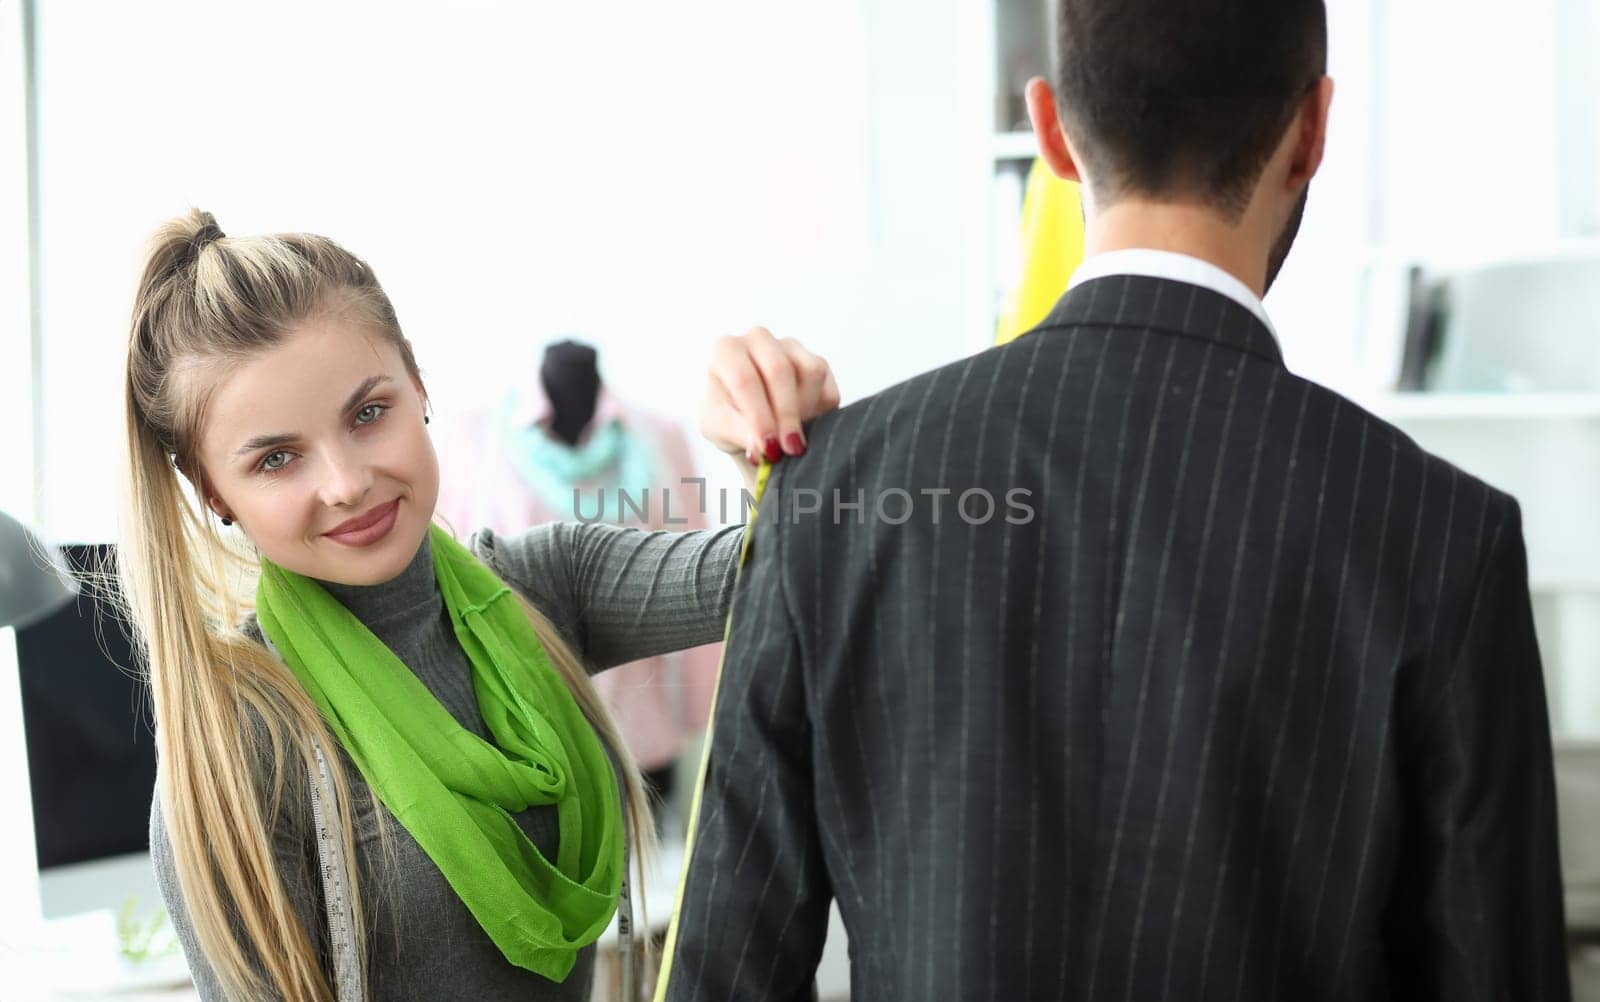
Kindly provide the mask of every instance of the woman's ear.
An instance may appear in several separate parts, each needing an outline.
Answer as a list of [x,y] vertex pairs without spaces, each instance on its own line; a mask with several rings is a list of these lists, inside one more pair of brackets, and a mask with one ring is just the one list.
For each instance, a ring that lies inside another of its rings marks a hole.
[[420,378],[414,377],[412,379],[413,385],[419,396],[424,416],[424,424],[428,423],[431,406],[431,401],[425,387]]
[[207,507],[218,517],[231,524],[231,516],[227,511],[220,499],[213,496],[208,496],[206,500]]

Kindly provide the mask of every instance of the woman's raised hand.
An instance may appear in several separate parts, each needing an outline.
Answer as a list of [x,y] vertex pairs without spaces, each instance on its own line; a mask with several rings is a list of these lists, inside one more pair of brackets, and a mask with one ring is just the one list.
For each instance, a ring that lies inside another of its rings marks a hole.
[[719,338],[714,348],[700,422],[702,434],[722,451],[741,457],[754,467],[763,459],[775,463],[782,455],[801,456],[807,448],[801,423],[838,407],[841,396],[828,363],[790,338],[776,339],[766,328],[756,327],[742,335]]

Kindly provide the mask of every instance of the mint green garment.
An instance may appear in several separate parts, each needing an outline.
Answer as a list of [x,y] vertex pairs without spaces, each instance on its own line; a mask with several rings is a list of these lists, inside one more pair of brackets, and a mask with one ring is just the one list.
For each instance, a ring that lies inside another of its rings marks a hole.
[[[499,424],[503,438],[502,448],[520,477],[550,511],[578,513],[580,500],[574,496],[575,489],[586,492],[597,487],[626,492],[632,501],[648,508],[647,490],[659,480],[655,468],[659,447],[644,437],[645,429],[626,426],[621,420],[612,419],[592,428],[582,442],[569,446],[538,425],[518,426],[511,418],[518,409],[518,396],[510,393],[502,405]],[[602,497],[595,502],[602,518],[607,509]],[[612,510],[620,508],[620,502],[612,501]]]
[[[594,942],[607,928],[618,903],[624,863],[624,834],[619,787],[604,746],[548,658],[532,626],[510,589],[484,564],[437,526],[430,526],[435,574],[456,635],[471,662],[474,691],[493,745],[460,726],[420,681],[369,629],[315,581],[263,560],[257,592],[257,618],[378,797],[422,847],[509,962],[559,982],[570,973],[578,950]],[[532,806],[556,804],[560,837],[553,865],[530,841],[511,816]]]

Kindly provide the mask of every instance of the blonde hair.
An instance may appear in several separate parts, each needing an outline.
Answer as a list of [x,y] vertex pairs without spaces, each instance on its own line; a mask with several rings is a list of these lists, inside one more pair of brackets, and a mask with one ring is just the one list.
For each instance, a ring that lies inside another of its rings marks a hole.
[[[420,371],[390,302],[366,263],[326,238],[308,234],[226,238],[211,214],[196,209],[159,227],[150,244],[133,311],[125,377],[126,457],[125,507],[117,567],[125,611],[146,664],[157,726],[158,790],[183,899],[202,950],[230,998],[332,999],[310,935],[300,924],[272,855],[272,832],[284,805],[285,777],[315,773],[314,742],[330,752],[335,744],[315,704],[280,659],[238,627],[251,609],[259,558],[252,548],[227,543],[204,513],[207,494],[197,440],[215,375],[280,343],[294,328],[334,310],[350,315],[397,349],[410,376],[421,386]],[[543,615],[521,600],[551,660],[622,771],[632,853],[640,869],[653,843],[654,828],[639,771],[581,662]],[[357,957],[365,969],[367,926],[356,881],[350,783],[337,755],[327,754],[355,917]]]

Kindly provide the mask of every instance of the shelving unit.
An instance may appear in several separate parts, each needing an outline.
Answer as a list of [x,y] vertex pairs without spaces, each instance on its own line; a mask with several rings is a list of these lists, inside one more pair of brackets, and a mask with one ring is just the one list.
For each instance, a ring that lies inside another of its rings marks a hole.
[[1552,420],[1600,421],[1600,393],[1501,393],[1397,392],[1369,398],[1360,402],[1378,415],[1396,423],[1435,422],[1547,421]]
[[[1600,141],[1590,54],[1600,37],[1600,21],[1582,0],[1535,0],[1508,19],[1485,7],[1390,1],[1370,6],[1368,76],[1375,81],[1367,137],[1371,194],[1369,276],[1395,264],[1493,279],[1452,298],[1457,315],[1471,314],[1467,330],[1453,324],[1442,387],[1514,389],[1521,392],[1380,393],[1363,402],[1435,453],[1515,495],[1522,507],[1533,604],[1555,739],[1570,922],[1574,928],[1600,928],[1600,695],[1600,358],[1593,280],[1571,274],[1577,262],[1600,262],[1600,183],[1593,164]],[[1502,141],[1518,151],[1523,174],[1545,179],[1515,213],[1489,210],[1480,180],[1440,168],[1470,153],[1472,124],[1488,117],[1512,123]],[[1461,77],[1484,51],[1518,51],[1522,65],[1543,65],[1547,72],[1472,81],[1451,109],[1439,110],[1433,80]],[[1441,49],[1429,44],[1448,15],[1455,44]],[[1367,316],[1367,343],[1385,344],[1390,330]]]
[[1538,393],[1507,394],[1401,393],[1366,402],[1374,412],[1394,423],[1425,448],[1515,496],[1521,505],[1536,629],[1539,637],[1553,730],[1560,739],[1600,740],[1600,531],[1594,516],[1600,509],[1600,394]]
[[1048,0],[987,0],[969,5],[963,36],[972,40],[961,66],[969,99],[965,101],[964,126],[974,141],[965,147],[963,173],[971,180],[965,201],[968,234],[965,328],[969,333],[968,349],[975,352],[993,345],[1002,294],[1021,266],[1016,254],[1024,180],[1037,151],[1022,97],[1022,86],[1031,76],[1048,74],[1052,6]]

